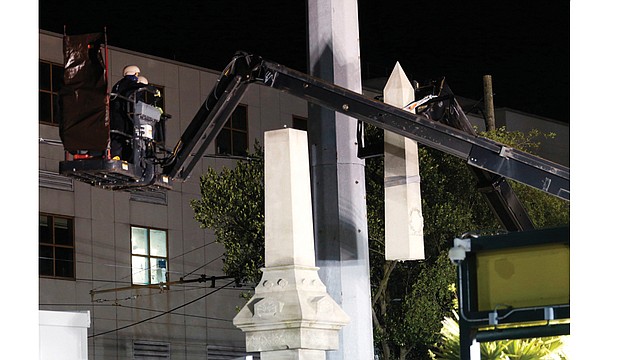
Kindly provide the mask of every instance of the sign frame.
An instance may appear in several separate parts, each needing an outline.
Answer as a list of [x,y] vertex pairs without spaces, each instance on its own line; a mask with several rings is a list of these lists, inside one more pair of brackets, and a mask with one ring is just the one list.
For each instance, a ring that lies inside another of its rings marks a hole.
[[[523,307],[515,307],[505,306],[492,309],[479,309],[478,302],[478,258],[491,252],[499,253],[503,250],[514,253],[514,250],[535,251],[539,249],[566,249],[570,254],[570,232],[569,227],[559,227],[538,230],[514,232],[504,234],[488,236],[471,236],[464,239],[455,238],[455,244],[461,246],[465,243],[465,258],[456,260],[457,266],[457,278],[459,309],[459,323],[461,339],[461,354],[469,353],[469,347],[474,339],[480,342],[501,340],[566,335],[570,334],[570,289],[566,289],[568,296],[566,303],[557,303],[539,304]],[[566,284],[566,278],[561,281]]]

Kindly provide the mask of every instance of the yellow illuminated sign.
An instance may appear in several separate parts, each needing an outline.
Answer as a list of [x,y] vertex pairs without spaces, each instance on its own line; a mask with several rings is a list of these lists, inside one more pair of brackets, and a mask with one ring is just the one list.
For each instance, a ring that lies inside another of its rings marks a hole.
[[570,261],[568,245],[558,244],[542,245],[476,252],[477,267],[478,311],[491,311],[495,309],[503,309],[507,307],[520,308],[566,304],[570,303],[569,276],[569,267]]

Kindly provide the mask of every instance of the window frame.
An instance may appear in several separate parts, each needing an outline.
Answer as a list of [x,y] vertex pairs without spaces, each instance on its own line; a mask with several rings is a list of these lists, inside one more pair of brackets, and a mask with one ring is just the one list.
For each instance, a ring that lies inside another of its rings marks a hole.
[[[294,129],[306,131],[308,130],[308,118],[297,115],[292,115],[292,126]],[[303,122],[303,126],[299,126],[301,122],[302,124]]]
[[[48,226],[50,226],[52,233],[52,243],[42,242],[41,237],[39,232],[39,277],[42,278],[58,279],[63,280],[76,280],[76,254],[75,231],[75,217],[54,214],[39,212],[39,217],[44,216],[48,218]],[[57,259],[56,252],[56,248],[65,249],[71,249],[71,268],[72,276],[61,276],[56,274],[57,267],[56,264],[57,261],[66,261],[61,259]],[[61,244],[56,244],[56,234],[55,219],[57,218],[70,220],[70,225],[71,245]],[[41,247],[43,246],[52,248],[52,275],[40,273],[42,269],[41,262]],[[39,230],[42,224],[39,221]]]
[[[249,151],[249,122],[248,105],[244,104],[239,104],[223,126],[215,141],[215,151],[217,155],[240,156],[247,156]],[[233,126],[233,119],[234,113],[239,109],[244,109],[245,117],[243,120],[245,129],[241,129]],[[225,136],[227,131],[229,134],[230,152],[222,151],[219,145],[221,142],[221,137]],[[245,141],[245,148],[240,152],[236,151],[240,145],[235,146],[235,134],[240,134],[244,135]]]
[[[129,240],[130,244],[130,257],[131,279],[131,286],[141,287],[158,286],[161,282],[152,283],[152,268],[150,264],[152,259],[165,259],[166,269],[164,282],[169,282],[169,243],[168,230],[166,229],[135,225],[130,225],[130,236]],[[162,231],[165,235],[165,256],[152,255],[151,244],[151,231]],[[147,245],[146,254],[135,253],[133,247],[134,239],[133,237],[134,229],[139,229],[146,230],[147,236]],[[137,282],[134,276],[134,257],[140,257],[146,259],[146,263],[150,266],[145,270],[149,272],[145,276],[148,281],[147,283]]]
[[[48,111],[50,115],[50,121],[41,119],[41,109],[39,109],[38,118],[39,116],[39,123],[54,126],[59,126],[59,118],[60,114],[59,101],[59,91],[62,86],[62,84],[64,73],[64,65],[50,61],[39,59],[39,67],[46,64],[49,68],[49,79],[46,80],[49,82],[49,88],[42,89],[41,84],[41,74],[39,70],[39,83],[38,87],[39,97],[40,97],[42,93],[49,95],[49,107]],[[165,112],[165,86],[152,83],[148,84],[159,90],[161,95],[159,104],[155,104]],[[53,83],[55,79],[54,74],[55,69],[60,72],[59,83],[57,84]],[[153,95],[146,93],[149,101],[153,100]],[[39,105],[41,105],[41,102],[39,98]]]
[[41,109],[39,108],[38,118],[39,116],[39,123],[54,126],[59,126],[59,121],[54,120],[58,120],[60,110],[58,104],[58,99],[60,87],[62,86],[62,77],[60,79],[60,83],[56,85],[58,88],[54,88],[54,67],[58,67],[62,75],[64,74],[64,66],[50,61],[39,59],[39,68],[44,64],[49,65],[49,80],[50,88],[44,89],[41,88],[41,73],[39,73],[39,107],[41,104],[40,98],[42,93],[49,95],[49,107],[50,121],[41,119]]

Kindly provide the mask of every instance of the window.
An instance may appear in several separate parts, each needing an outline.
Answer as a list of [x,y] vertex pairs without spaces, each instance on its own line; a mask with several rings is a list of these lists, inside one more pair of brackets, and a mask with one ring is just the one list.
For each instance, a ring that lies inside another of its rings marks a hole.
[[56,125],[59,123],[59,107],[58,92],[62,84],[64,70],[63,66],[43,61],[39,61],[39,121],[45,123]]
[[[64,70],[64,66],[44,61],[39,61],[39,121],[46,124],[58,125],[60,117],[59,100],[59,91],[63,82]],[[164,87],[153,84],[149,84],[159,90],[161,97],[156,97],[150,93],[146,92],[146,103],[155,105],[165,111],[164,102]]]
[[168,266],[167,249],[167,232],[163,230],[131,226],[132,268],[132,284],[137,285],[148,285],[157,284],[167,281],[167,270]]
[[294,129],[307,131],[308,130],[307,125],[307,118],[300,117],[295,115],[293,115],[292,119],[293,123],[293,127]]
[[75,278],[74,246],[74,227],[72,218],[46,214],[40,214],[39,219],[39,272],[40,276],[73,279]]
[[224,154],[238,156],[245,156],[248,152],[248,130],[247,107],[246,105],[239,105],[237,107],[220,132],[217,138],[216,143],[217,148],[216,150],[217,154]]

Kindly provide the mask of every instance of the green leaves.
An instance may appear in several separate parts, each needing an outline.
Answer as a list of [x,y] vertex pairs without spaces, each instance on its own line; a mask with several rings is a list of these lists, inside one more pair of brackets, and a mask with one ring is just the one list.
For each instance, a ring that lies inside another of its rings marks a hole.
[[191,205],[195,213],[195,218],[202,227],[212,229],[216,237],[216,241],[224,246],[225,250],[223,269],[226,274],[244,282],[257,283],[261,277],[260,268],[263,264],[264,248],[264,215],[263,156],[262,149],[256,142],[254,154],[250,155],[249,161],[239,161],[233,169],[223,168],[220,172],[210,169],[200,178],[201,199],[191,201]]
[[[405,353],[408,358],[423,359],[429,356],[428,351],[439,338],[442,318],[450,314],[455,299],[453,283],[455,279],[454,268],[446,259],[444,254],[452,245],[453,238],[467,231],[496,232],[502,229],[484,198],[477,189],[476,182],[465,162],[455,157],[424,146],[419,146],[419,157],[424,225],[425,261],[400,262],[388,268],[384,259],[383,158],[366,159],[366,179],[369,245],[371,249],[371,282],[374,298],[378,299],[374,306],[375,336],[376,348],[381,349],[385,359],[397,358]],[[529,213],[535,225],[540,228],[568,224],[568,203],[527,186],[511,182],[519,198]],[[538,148],[538,139],[545,135],[536,130],[527,133],[509,132],[502,128],[484,135],[513,147],[532,152]],[[506,359],[501,346],[486,348],[490,359]],[[458,359],[458,340],[455,352],[446,348],[443,354],[446,359]],[[378,286],[384,283],[388,286]]]
[[[503,340],[492,342],[486,342],[480,343],[480,355],[481,360],[551,360],[568,359],[567,355],[564,351],[563,337],[549,337],[545,338],[540,338],[509,340]],[[441,337],[440,341],[436,344],[434,349],[428,351],[431,358],[437,360],[453,360],[460,359],[460,341],[458,319],[458,315],[454,310],[451,316],[445,317],[442,322]]]

